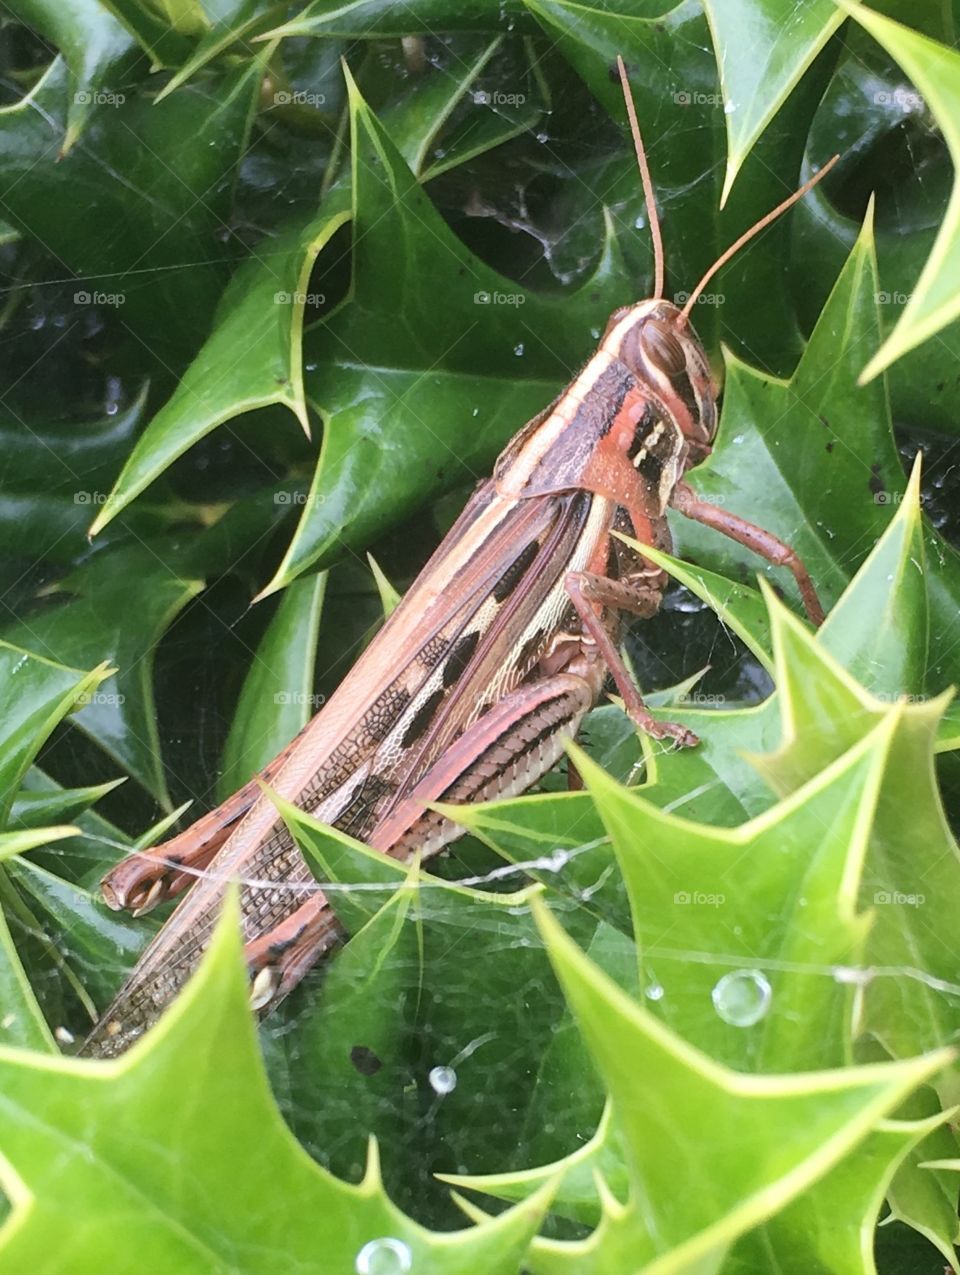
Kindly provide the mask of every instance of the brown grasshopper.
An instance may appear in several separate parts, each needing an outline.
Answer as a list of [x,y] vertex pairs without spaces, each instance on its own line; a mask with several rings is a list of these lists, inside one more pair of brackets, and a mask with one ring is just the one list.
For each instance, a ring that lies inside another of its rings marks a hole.
[[709,453],[717,425],[716,386],[688,315],[700,291],[729,257],[819,180],[830,165],[738,239],[707,272],[682,309],[663,299],[663,252],[650,177],[622,59],[618,62],[652,230],[655,264],[654,297],[613,313],[597,350],[568,388],[513,438],[391,617],[327,704],[261,775],[173,840],[120,862],[101,883],[106,903],[141,914],[197,882],[157,936],[86,1042],[84,1052],[106,1056],[120,1053],[151,1024],[194,969],[211,935],[227,881],[240,880],[242,920],[255,1007],[274,1005],[342,935],[333,914],[261,781],[306,812],[397,858],[435,855],[464,831],[427,803],[464,803],[514,795],[530,788],[555,764],[611,676],[632,720],[649,735],[691,745],[698,741],[685,727],[651,717],[617,650],[622,614],[650,617],[660,604],[666,576],[614,533],[628,532],[641,543],[669,549],[668,506],[719,531],[793,573],[810,619],[819,624],[823,614],[809,575],[794,551],[770,533],[699,499],[683,479],[686,471]]

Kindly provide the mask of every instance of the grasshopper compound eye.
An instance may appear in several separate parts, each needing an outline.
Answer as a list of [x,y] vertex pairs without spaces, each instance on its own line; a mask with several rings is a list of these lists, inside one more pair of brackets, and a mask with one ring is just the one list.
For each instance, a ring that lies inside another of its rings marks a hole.
[[639,335],[644,357],[667,376],[672,378],[686,372],[687,360],[683,344],[676,334],[666,325],[654,319],[646,320],[640,330]]

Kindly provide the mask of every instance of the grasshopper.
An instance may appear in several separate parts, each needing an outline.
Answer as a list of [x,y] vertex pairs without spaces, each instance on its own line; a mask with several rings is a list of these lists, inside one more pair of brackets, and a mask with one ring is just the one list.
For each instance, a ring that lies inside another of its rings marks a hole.
[[155,1020],[195,967],[211,935],[227,881],[238,880],[253,1004],[259,1011],[277,1003],[343,934],[263,784],[317,818],[398,859],[434,856],[464,831],[429,803],[473,803],[529,790],[558,760],[611,677],[635,725],[653,737],[693,746],[697,738],[683,726],[651,717],[618,652],[622,615],[650,617],[660,604],[667,577],[617,533],[630,533],[640,544],[670,549],[667,507],[718,530],[792,573],[811,621],[824,618],[810,575],[794,551],[770,533],[697,497],[683,475],[710,452],[717,425],[717,389],[689,316],[699,292],[731,255],[822,178],[830,164],[737,240],[704,275],[682,310],[663,298],[663,251],[651,180],[623,61],[617,59],[651,227],[654,258],[654,296],[613,313],[596,351],[566,390],[514,437],[388,621],[323,709],[260,775],[189,829],[151,851],[131,855],[107,874],[101,886],[108,906],[142,914],[196,882],[147,950],[87,1040],[84,1052],[107,1057],[122,1052]]

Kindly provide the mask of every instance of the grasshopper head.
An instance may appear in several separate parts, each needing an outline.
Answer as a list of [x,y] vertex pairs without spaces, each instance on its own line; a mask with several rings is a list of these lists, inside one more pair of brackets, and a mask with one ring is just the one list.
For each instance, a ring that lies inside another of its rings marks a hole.
[[695,462],[708,452],[717,428],[717,392],[704,349],[689,320],[678,307],[663,299],[644,301],[616,312],[609,321],[601,347],[623,364],[680,429],[689,446],[691,463]]

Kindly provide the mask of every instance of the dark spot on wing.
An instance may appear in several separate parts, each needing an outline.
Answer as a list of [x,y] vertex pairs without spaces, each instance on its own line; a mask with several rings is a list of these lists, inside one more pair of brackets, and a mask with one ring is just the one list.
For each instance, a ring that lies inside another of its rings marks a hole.
[[454,645],[444,664],[442,672],[442,679],[444,687],[449,687],[459,680],[475,651],[481,636],[479,630],[474,630],[461,637]]
[[441,686],[426,697],[411,719],[402,738],[401,744],[402,748],[408,748],[420,738],[428,728],[445,693]]
[[493,597],[496,603],[501,603],[511,594],[535,559],[541,546],[538,541],[534,540],[529,543],[505,571],[493,588]]

